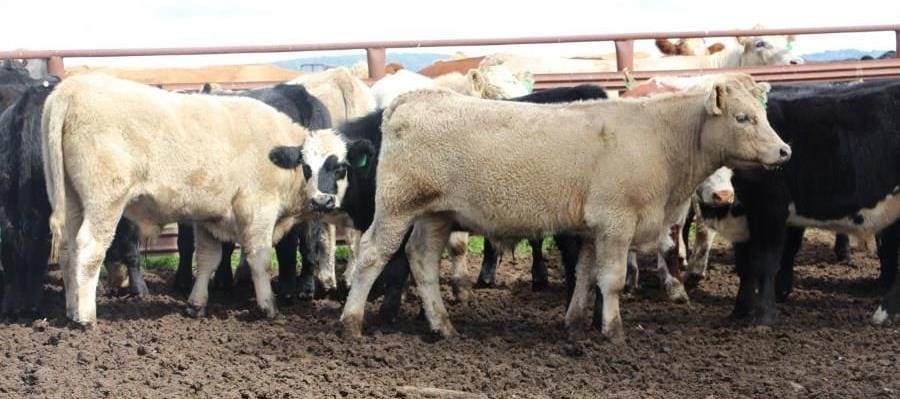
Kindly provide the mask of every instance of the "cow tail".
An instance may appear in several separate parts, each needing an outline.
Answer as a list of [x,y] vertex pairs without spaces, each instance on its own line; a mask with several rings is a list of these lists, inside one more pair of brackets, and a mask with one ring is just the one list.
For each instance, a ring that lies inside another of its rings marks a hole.
[[42,148],[44,164],[44,171],[48,196],[52,211],[49,221],[50,230],[52,235],[51,246],[50,263],[58,263],[59,255],[63,239],[62,232],[66,218],[66,200],[62,143],[63,129],[68,106],[66,101],[58,102],[52,97],[45,104],[45,108],[42,117]]

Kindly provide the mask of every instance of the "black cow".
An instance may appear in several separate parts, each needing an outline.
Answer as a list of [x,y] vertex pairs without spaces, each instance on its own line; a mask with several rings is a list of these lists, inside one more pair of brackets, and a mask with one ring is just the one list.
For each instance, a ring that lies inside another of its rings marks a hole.
[[[59,81],[55,77],[45,81],[35,81],[25,87],[21,96],[0,115],[0,223],[2,227],[2,245],[0,249],[2,260],[2,314],[9,316],[37,317],[40,313],[40,303],[50,250],[49,216],[51,208],[48,200],[44,176],[41,145],[41,117],[44,101]],[[105,263],[109,266],[124,262],[128,268],[131,292],[139,296],[147,295],[147,288],[139,268],[139,252],[136,226],[123,219],[117,228],[115,240],[107,252]]]
[[[370,226],[374,218],[377,164],[379,157],[375,156],[362,167],[351,168],[348,172],[348,188],[341,208],[351,217],[356,229],[364,231]],[[400,248],[389,261],[382,275],[376,283],[376,287],[383,285],[384,297],[380,311],[380,317],[387,322],[393,321],[399,313],[402,293],[409,276],[409,265],[404,248],[411,231],[406,236]],[[382,137],[381,124],[384,110],[378,110],[368,115],[348,122],[338,128],[342,136],[346,137],[348,141],[368,140],[374,147],[374,153],[378,154]],[[553,89],[509,100],[515,101],[548,103],[607,98],[605,91],[600,87],[589,85],[582,85],[574,87]],[[556,239],[564,260],[571,262],[571,266],[566,269],[572,271],[572,278],[567,280],[567,284],[574,288],[574,271],[578,252],[577,237],[557,235]],[[496,257],[485,261],[491,275],[496,268]],[[540,253],[540,244],[535,244],[535,252]],[[542,268],[543,262],[535,261],[535,265]],[[546,278],[546,268],[542,273]],[[490,245],[486,240],[486,248]]]
[[[313,238],[320,237],[323,227],[321,221],[317,220],[298,224],[275,245],[279,268],[278,287],[278,299],[283,304],[290,304],[298,292],[296,271],[297,267],[296,256],[299,245],[302,255],[302,263],[299,294],[299,298],[311,298],[315,293],[316,288],[314,274],[320,242]],[[280,84],[272,87],[235,92],[213,93],[219,95],[234,95],[254,98],[267,104],[290,117],[293,121],[311,130],[331,128],[331,116],[325,105],[300,85]],[[192,286],[192,261],[194,249],[193,228],[188,224],[179,224],[178,246],[179,250],[179,266],[176,272],[175,283],[176,290],[188,294]],[[214,278],[214,288],[226,289],[232,286],[231,256],[235,247],[233,243],[223,243],[223,256]],[[244,281],[249,285],[249,268],[242,262],[237,278],[238,282]],[[204,86],[203,92],[207,93],[211,91],[209,86]]]
[[849,85],[796,85],[774,86],[768,101],[768,118],[774,129],[793,149],[792,159],[780,170],[753,169],[736,171],[732,180],[746,216],[749,239],[735,244],[735,265],[741,280],[733,316],[767,325],[775,321],[775,298],[785,298],[792,290],[793,261],[801,241],[804,227],[820,227],[839,231],[882,230],[878,238],[882,273],[879,280],[889,289],[873,320],[879,323],[896,316],[900,305],[900,284],[897,280],[897,251],[900,238],[900,81],[874,81]]
[[36,81],[29,76],[27,69],[10,60],[0,60],[0,113],[6,109],[21,96],[28,87]]

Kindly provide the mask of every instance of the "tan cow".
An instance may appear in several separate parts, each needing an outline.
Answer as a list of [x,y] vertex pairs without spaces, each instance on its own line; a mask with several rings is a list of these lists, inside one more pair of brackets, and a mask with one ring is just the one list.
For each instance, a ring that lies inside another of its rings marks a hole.
[[[166,223],[194,222],[196,242],[197,278],[188,301],[196,314],[203,315],[207,301],[207,284],[221,257],[221,241],[239,242],[251,266],[258,306],[271,318],[277,314],[267,272],[273,244],[297,222],[312,215],[310,207],[338,208],[347,179],[329,179],[334,184],[322,185],[320,175],[332,176],[349,152],[342,140],[327,130],[313,135],[281,113],[257,100],[239,97],[178,94],[101,74],[86,74],[65,79],[47,99],[42,121],[44,164],[48,193],[53,209],[50,221],[56,255],[61,244],[66,243],[67,253],[60,258],[66,292],[67,315],[72,321],[88,326],[96,323],[95,295],[100,264],[112,238],[116,223],[123,214],[139,226],[142,236],[155,237]],[[292,162],[303,159],[310,175],[308,181],[302,171],[280,169],[274,163],[285,163],[285,158]],[[303,144],[302,155],[296,146]]]
[[349,69],[345,67],[337,67],[320,72],[303,75],[288,82],[288,84],[303,84],[308,91],[325,104],[331,114],[333,126],[338,126],[346,120],[366,115],[375,110],[375,101],[368,86],[361,79],[354,77]]
[[489,99],[504,99],[516,97],[528,94],[533,86],[533,78],[524,75],[524,82],[503,65],[485,65],[470,70],[464,75],[460,73],[452,72],[432,79],[420,74],[406,70],[402,70],[381,79],[372,85],[372,91],[378,108],[385,108],[399,95],[413,90],[427,88],[436,88],[447,89],[465,95]]
[[[431,329],[447,336],[455,334],[442,301],[438,285],[438,262],[454,222],[493,238],[516,238],[558,231],[578,232],[588,239],[578,264],[576,289],[565,319],[575,339],[583,332],[588,298],[594,287],[600,287],[603,298],[602,334],[619,343],[625,338],[619,313],[619,294],[624,286],[626,257],[629,247],[653,248],[664,229],[698,184],[720,166],[744,167],[781,164],[790,158],[790,149],[770,127],[760,103],[769,85],[756,83],[749,75],[731,74],[711,81],[709,86],[647,98],[560,104],[531,104],[477,99],[448,92],[423,90],[402,95],[384,112],[383,137],[377,174],[376,210],[373,223],[363,235],[357,269],[341,318],[346,335],[360,336],[365,302],[374,281],[392,254],[399,248],[410,225],[414,228],[406,250]],[[503,147],[502,143],[524,143],[528,146]]]

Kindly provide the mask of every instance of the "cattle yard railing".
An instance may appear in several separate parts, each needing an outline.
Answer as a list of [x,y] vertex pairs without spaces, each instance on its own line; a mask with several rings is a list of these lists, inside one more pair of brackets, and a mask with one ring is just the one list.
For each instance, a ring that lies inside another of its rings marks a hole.
[[[739,71],[749,73],[759,81],[780,82],[813,82],[863,79],[900,78],[900,59],[876,60],[797,65],[735,68],[652,71],[634,71],[634,41],[639,40],[652,40],[658,38],[695,38],[744,36],[829,34],[879,32],[895,32],[895,49],[900,53],[900,24],[842,27],[761,29],[662,32],[534,37],[405,41],[380,41],[340,43],[168,48],[118,49],[23,50],[0,51],[0,59],[47,59],[49,74],[65,77],[64,58],[121,57],[198,55],[300,52],[316,51],[366,50],[370,83],[383,77],[387,49],[516,45],[597,42],[613,42],[615,46],[617,72],[578,73],[574,74],[535,74],[535,89],[543,89],[585,83],[597,84],[612,90],[623,90],[627,84],[623,71],[628,70],[633,78],[640,80],[655,76],[680,76]],[[174,228],[169,227],[157,242],[144,249],[145,253],[175,253]],[[240,89],[273,85],[281,82],[267,81],[250,82],[217,82],[225,88]],[[164,85],[169,89],[197,90],[204,82],[186,82]]]

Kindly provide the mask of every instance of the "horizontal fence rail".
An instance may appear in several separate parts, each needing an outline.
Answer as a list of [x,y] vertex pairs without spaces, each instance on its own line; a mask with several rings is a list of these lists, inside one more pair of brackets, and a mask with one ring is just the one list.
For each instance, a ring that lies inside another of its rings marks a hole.
[[[727,72],[743,72],[751,74],[759,81],[777,82],[819,82],[862,79],[900,78],[900,59],[841,62],[782,66],[750,67],[722,69],[707,69],[634,71],[633,44],[635,40],[650,40],[658,38],[703,38],[708,37],[828,34],[877,32],[894,32],[896,50],[900,51],[900,24],[840,27],[758,29],[746,30],[718,30],[628,33],[532,37],[386,41],[370,41],[343,43],[294,44],[247,46],[190,47],[178,48],[34,50],[0,51],[0,59],[47,59],[49,74],[65,77],[64,58],[171,56],[353,50],[366,50],[369,73],[369,84],[383,77],[387,49],[545,44],[591,42],[613,42],[615,46],[617,72],[576,73],[566,74],[535,74],[535,90],[587,83],[598,84],[609,90],[622,90],[626,88],[625,70],[636,80],[643,80],[656,76],[685,76]],[[281,81],[233,82],[181,82],[163,84],[165,89],[196,91],[205,83],[215,83],[226,89],[245,89],[275,85]],[[141,248],[145,254],[175,253],[177,231],[173,225],[164,230],[161,238]]]

